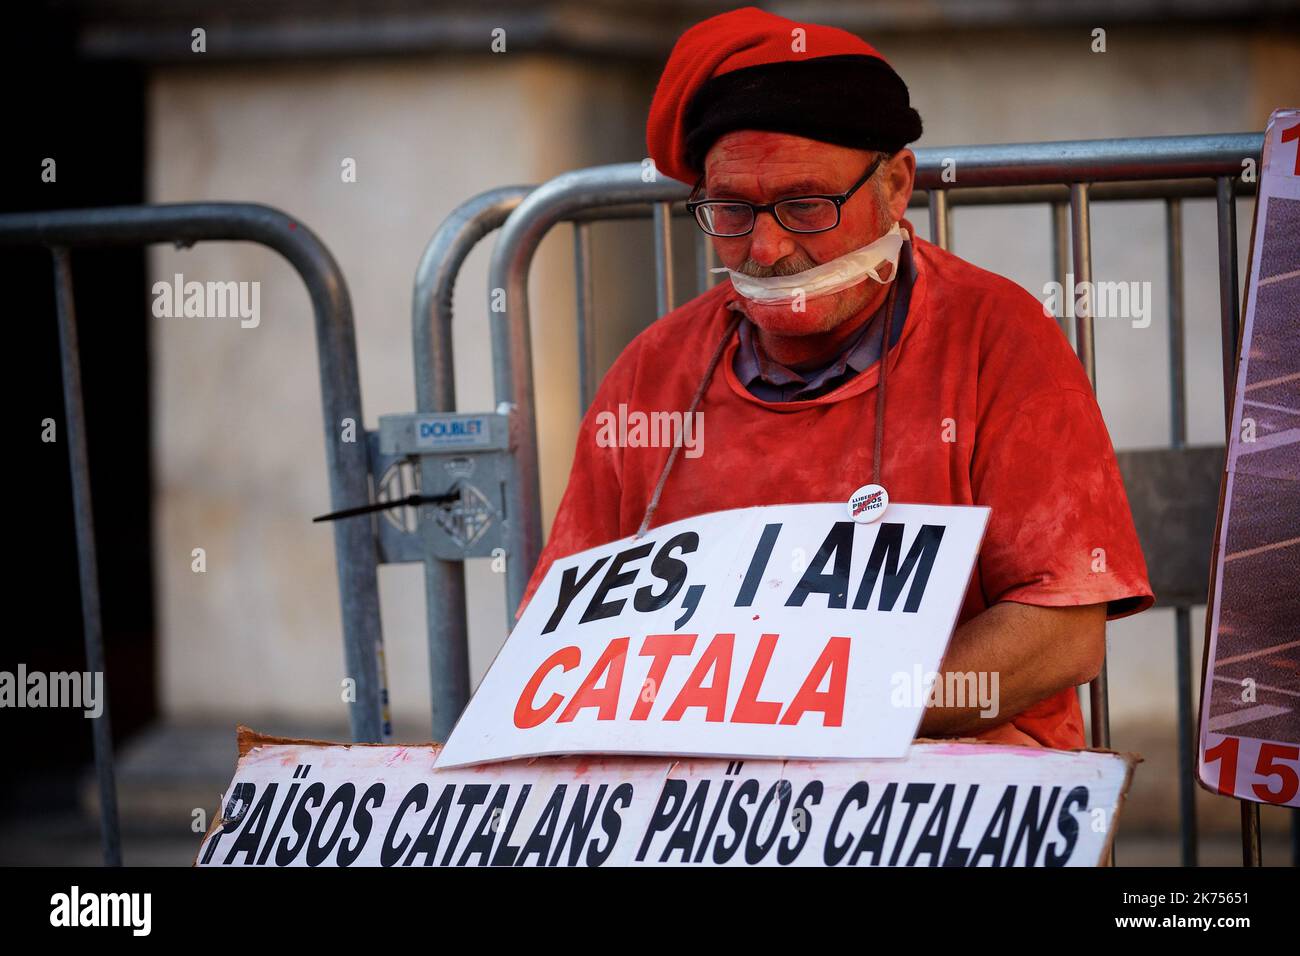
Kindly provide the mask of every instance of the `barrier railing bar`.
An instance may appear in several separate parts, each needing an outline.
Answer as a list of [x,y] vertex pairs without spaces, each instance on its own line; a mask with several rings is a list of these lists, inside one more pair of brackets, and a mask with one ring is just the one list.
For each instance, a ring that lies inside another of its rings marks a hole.
[[671,224],[671,202],[656,202],[654,206],[654,223],[657,315],[662,316],[674,308],[674,279]]
[[[421,412],[452,412],[456,410],[452,331],[455,280],[466,258],[482,238],[499,228],[532,187],[508,186],[485,192],[463,203],[448,216],[427,245],[416,271],[412,311],[412,325],[417,410]],[[468,631],[463,561],[443,560],[430,555],[425,558],[425,591],[433,740],[445,740],[469,698]],[[421,488],[433,488],[441,477],[433,473],[434,463],[426,458],[421,463]]]
[[[1064,295],[1073,298],[1073,285],[1069,280],[1071,250],[1070,223],[1068,211],[1069,187],[1065,186],[1061,188],[1065,195],[1065,200],[1054,200],[1050,203],[1052,233],[1051,237],[1052,269],[1054,279],[1060,284]],[[1067,309],[1060,309],[1057,318],[1057,322],[1067,342],[1075,347],[1074,330],[1069,320]],[[1081,711],[1085,703],[1083,685],[1075,688]],[[1047,187],[1032,187],[1040,190]]]
[[1231,431],[1239,329],[1239,281],[1237,257],[1237,227],[1233,177],[1221,176],[1217,178],[1216,189],[1221,318],[1222,353],[1225,412],[1225,433]]
[[[343,441],[343,420],[350,418],[360,426],[363,421],[351,304],[344,279],[331,253],[311,230],[275,208],[252,203],[184,203],[149,206],[112,207],[0,215],[0,243],[55,246],[121,245],[169,242],[187,245],[197,241],[253,241],[276,250],[296,269],[307,287],[314,312],[331,502],[335,510],[370,501],[368,457],[365,441]],[[336,521],[334,535],[344,638],[347,675],[356,680],[356,698],[348,709],[353,737],[357,742],[379,742],[384,734],[382,701],[386,691],[381,667],[382,641],[377,582],[377,553],[372,527],[364,521]]]
[[1168,339],[1171,448],[1180,449],[1186,446],[1187,415],[1185,369],[1184,262],[1182,244],[1183,221],[1181,199],[1168,199],[1165,204],[1165,221],[1169,320]]
[[[1214,177],[1207,174],[1204,178],[1151,180],[1131,182],[1098,182],[1091,185],[1090,202],[1126,202],[1164,200],[1168,198],[1215,198],[1216,186]],[[1061,183],[1025,186],[950,187],[944,190],[949,209],[959,206],[1069,204],[1069,187]],[[587,222],[654,218],[654,210],[642,202],[579,210],[565,221]],[[929,204],[928,193],[917,187],[909,202],[909,208],[927,208]],[[672,216],[684,218],[689,216],[682,201],[672,201]],[[1238,195],[1253,194],[1255,185],[1238,183]]]
[[954,161],[963,188],[984,186],[1050,184],[1131,180],[1180,179],[1209,175],[1237,175],[1242,157],[1257,155],[1262,145],[1261,133],[1222,134],[1069,141],[920,148],[914,150],[917,158],[916,189],[943,188],[942,175],[945,160]]
[[[1054,279],[1059,283],[1065,295],[1073,297],[1073,287],[1067,282],[1070,265],[1070,228],[1066,202],[1056,201],[1051,203],[1052,228],[1052,267]],[[1059,325],[1067,341],[1073,343],[1073,333],[1067,315],[1067,310],[1062,309],[1057,319]]]
[[579,416],[583,415],[593,399],[597,384],[596,331],[591,315],[591,307],[594,297],[594,277],[592,269],[590,223],[573,223],[574,249],[579,386]]
[[711,240],[702,230],[696,230],[697,293],[702,293],[710,288],[715,282],[717,277],[710,270],[718,266],[717,256]]
[[[1072,183],[1071,188],[1071,222],[1074,281],[1091,286],[1091,260],[1089,183]],[[1101,669],[1090,685],[1090,729],[1092,747],[1108,748],[1110,744],[1107,685],[1107,665],[1104,657]],[[1076,351],[1095,393],[1096,388],[1095,343],[1091,299],[1082,299],[1076,306]]]
[[[1071,188],[1071,229],[1072,235],[1073,271],[1075,283],[1084,283],[1086,288],[1091,285],[1091,261],[1089,183],[1072,183]],[[1076,351],[1095,392],[1096,386],[1095,347],[1091,299],[1085,298],[1075,305]]]
[[[1211,176],[1201,178],[1106,182],[1093,182],[1090,186],[1090,203],[1164,200],[1168,198],[1214,198],[1216,184]],[[1038,205],[1046,203],[1069,204],[1069,186],[1064,184],[1015,186],[953,187],[946,190],[949,207],[995,205]],[[914,192],[910,206],[922,206],[927,204],[927,193]]]
[[87,668],[90,673],[103,675],[101,714],[92,721],[92,738],[98,790],[102,849],[105,866],[122,866],[120,830],[102,623],[80,358],[69,252],[65,246],[52,248],[67,440]]
[[942,249],[950,250],[950,220],[947,190],[936,189],[930,191],[928,200],[931,241]]
[[714,245],[702,231],[698,229],[695,232],[695,294],[703,293],[714,285],[714,274],[709,270],[718,267],[718,252],[714,251]]
[[[1196,790],[1195,723],[1192,701],[1192,668],[1190,607],[1180,604],[1175,609],[1175,637],[1177,704],[1177,744],[1178,748],[1181,863],[1184,867],[1197,866],[1198,842],[1195,794]],[[1166,199],[1165,214],[1169,319],[1168,340],[1171,448],[1181,449],[1186,446],[1187,419],[1185,362],[1184,261],[1182,243],[1182,199]]]
[[[1089,183],[1076,181],[1070,185],[1071,199],[1070,203],[1073,263],[1075,281],[1091,286],[1091,257]],[[1104,653],[1099,672],[1089,684],[1091,745],[1095,748],[1110,748],[1110,736],[1108,701],[1108,653]],[[1092,387],[1096,392],[1095,337],[1091,299],[1087,298],[1085,308],[1076,301],[1076,350]],[[1115,853],[1113,847],[1108,853],[1105,865],[1113,866]]]
[[1243,867],[1262,867],[1262,857],[1260,819],[1260,805],[1251,800],[1240,800],[1240,806],[1242,832]]
[[455,281],[466,259],[480,240],[496,231],[533,186],[513,185],[490,190],[471,198],[452,211],[431,238],[422,254],[415,276],[412,333],[415,368],[417,410],[423,412],[455,411],[456,406],[454,360],[452,333]]

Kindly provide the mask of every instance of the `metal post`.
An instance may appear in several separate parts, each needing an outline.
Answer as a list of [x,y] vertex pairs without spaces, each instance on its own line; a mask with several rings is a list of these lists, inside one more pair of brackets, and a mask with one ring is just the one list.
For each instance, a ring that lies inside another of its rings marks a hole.
[[1233,178],[1221,175],[1216,181],[1216,198],[1218,242],[1219,289],[1220,293],[1222,350],[1225,413],[1225,432],[1231,431],[1239,331],[1239,286],[1237,252],[1237,228]]
[[92,737],[98,789],[102,848],[106,866],[122,866],[122,860],[113,748],[109,711],[94,527],[79,351],[69,253],[65,247],[53,247],[53,254],[61,365],[77,552],[87,670],[93,675],[101,675],[103,703],[101,714],[92,720]]
[[573,225],[579,376],[579,415],[584,416],[594,398],[596,387],[596,332],[591,314],[591,308],[594,297],[594,280],[591,255],[591,223],[577,222]]
[[[1073,183],[1071,187],[1071,208],[1074,281],[1091,284],[1091,257],[1088,183]],[[1090,685],[1090,726],[1091,746],[1107,749],[1110,745],[1108,702],[1107,664],[1104,658],[1101,669]],[[1076,351],[1095,392],[1096,386],[1094,327],[1091,311],[1092,305],[1090,299],[1085,309],[1076,304]]]
[[[1071,187],[1071,214],[1074,278],[1076,283],[1086,283],[1085,287],[1091,286],[1091,264],[1089,183],[1073,183]],[[1095,392],[1096,383],[1094,327],[1092,313],[1092,303],[1089,297],[1086,308],[1080,308],[1076,302],[1076,351]]]
[[[1052,223],[1052,266],[1055,281],[1061,286],[1063,298],[1072,301],[1074,297],[1073,284],[1070,280],[1070,228],[1066,203],[1054,201],[1051,205]],[[1073,344],[1073,330],[1071,329],[1066,309],[1062,308],[1057,320],[1066,339]]]
[[930,231],[933,243],[943,249],[947,250],[951,249],[950,220],[950,211],[947,190],[935,188],[928,191],[929,209],[929,219]]
[[[500,226],[532,187],[508,186],[476,196],[453,211],[430,240],[417,267],[412,304],[412,337],[415,366],[416,405],[419,412],[452,412],[456,410],[455,379],[452,328],[455,281],[464,262],[479,240]],[[463,561],[450,561],[427,555],[424,562],[427,633],[433,740],[445,740],[470,697],[469,646]],[[432,461],[421,462],[421,488],[431,488],[439,477],[432,474]],[[421,508],[421,522],[428,517]]]
[[1260,823],[1260,807],[1258,803],[1248,800],[1240,800],[1240,810],[1242,841],[1243,867],[1252,868],[1262,866],[1262,857]]
[[715,276],[710,270],[718,266],[716,251],[709,236],[701,230],[697,229],[697,243],[696,247],[697,257],[697,294],[701,294],[711,288],[715,281]]
[[[1192,708],[1192,681],[1190,608],[1184,604],[1175,608],[1175,633],[1177,700],[1177,734],[1178,748],[1181,860],[1183,867],[1196,866],[1198,855],[1195,792],[1196,746]],[[1169,303],[1169,330],[1168,335],[1171,447],[1182,450],[1186,445],[1184,266],[1182,243],[1182,207],[1180,199],[1170,199],[1165,202],[1166,222],[1167,277]]]
[[1177,735],[1179,779],[1181,866],[1194,867],[1198,865],[1198,843],[1196,801],[1196,755],[1195,720],[1192,710],[1192,665],[1190,607],[1179,605],[1175,610],[1175,634],[1178,726]]
[[1169,303],[1168,349],[1170,372],[1170,427],[1172,448],[1183,448],[1186,444],[1185,324],[1184,303],[1184,264],[1182,244],[1182,207],[1180,199],[1172,199],[1165,202],[1166,224],[1167,277]]
[[671,224],[671,202],[657,202],[654,206],[654,219],[657,315],[661,316],[672,310],[674,301],[674,280]]
[[[1060,286],[1062,298],[1062,305],[1056,318],[1058,324],[1067,342],[1074,346],[1074,334],[1068,318],[1069,309],[1063,306],[1068,302],[1072,303],[1074,299],[1074,284],[1070,269],[1071,246],[1070,241],[1070,224],[1067,203],[1055,201],[1050,204],[1052,220],[1051,249],[1052,253],[1052,270],[1053,278]],[[1084,700],[1083,687],[1074,688],[1082,711]]]
[[[1071,188],[1072,248],[1075,281],[1085,283],[1091,288],[1091,264],[1089,183],[1072,183]],[[1090,732],[1091,746],[1095,748],[1110,748],[1107,660],[1107,654],[1103,659],[1099,672],[1090,684]],[[1089,297],[1086,308],[1080,308],[1076,301],[1076,351],[1095,393],[1096,387],[1094,328],[1092,314],[1092,303]],[[1112,849],[1106,865],[1114,865],[1114,851]]]

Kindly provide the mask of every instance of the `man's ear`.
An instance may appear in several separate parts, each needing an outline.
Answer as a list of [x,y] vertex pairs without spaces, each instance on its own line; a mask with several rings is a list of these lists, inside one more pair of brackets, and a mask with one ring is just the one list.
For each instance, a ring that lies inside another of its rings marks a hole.
[[916,163],[915,155],[909,148],[903,148],[886,161],[881,170],[889,210],[893,221],[901,221],[904,217],[913,191]]

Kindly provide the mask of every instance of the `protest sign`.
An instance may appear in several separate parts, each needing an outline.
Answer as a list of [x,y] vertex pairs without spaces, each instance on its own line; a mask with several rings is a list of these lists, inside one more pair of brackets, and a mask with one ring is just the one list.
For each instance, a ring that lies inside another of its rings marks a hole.
[[261,738],[241,727],[241,756],[222,811],[200,846],[197,866],[1093,866],[1104,860],[1136,757],[1100,751],[1062,752],[971,742],[917,742],[903,760],[831,761],[676,760],[661,758],[549,758],[444,770],[433,767],[439,746],[346,745]]
[[1300,544],[1300,309],[1300,109],[1275,111],[1265,134],[1239,359],[1209,606],[1199,732],[1198,778],[1205,787],[1221,794],[1258,802],[1300,807]]
[[893,504],[874,525],[855,522],[843,503],[759,507],[709,513],[655,528],[641,539],[626,538],[555,561],[452,732],[438,764],[447,767],[534,755],[568,753],[710,755],[824,758],[901,757],[914,736],[924,707],[924,693],[898,698],[898,676],[936,671],[956,620],[987,521],[988,508]]

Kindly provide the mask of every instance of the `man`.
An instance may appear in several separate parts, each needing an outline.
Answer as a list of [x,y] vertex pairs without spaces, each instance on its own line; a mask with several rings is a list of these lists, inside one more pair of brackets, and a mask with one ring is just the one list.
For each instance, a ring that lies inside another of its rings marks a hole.
[[[556,558],[692,515],[723,509],[796,502],[843,502],[865,482],[882,482],[893,502],[989,505],[989,525],[942,671],[998,675],[997,716],[981,717],[978,704],[927,708],[919,733],[1064,748],[1085,746],[1076,686],[1094,678],[1105,656],[1105,621],[1150,607],[1153,599],[1111,444],[1086,375],[1055,323],[1028,292],[917,238],[904,215],[913,187],[915,156],[905,145],[921,136],[921,123],[902,80],[872,47],[849,33],[745,8],[698,23],[678,40],[657,89],[648,121],[648,147],[659,171],[695,186],[689,205],[731,277],[660,319],[630,343],[609,371],[582,425],[570,481],[524,603]],[[630,413],[699,410],[707,427],[704,454],[692,459],[663,448],[617,448],[598,440],[597,419],[622,405]]]

